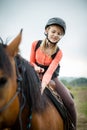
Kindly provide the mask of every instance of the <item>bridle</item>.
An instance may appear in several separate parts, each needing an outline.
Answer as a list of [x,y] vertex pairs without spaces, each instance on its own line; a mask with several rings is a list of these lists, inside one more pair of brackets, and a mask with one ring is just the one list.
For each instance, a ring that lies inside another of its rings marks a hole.
[[12,98],[1,108],[0,109],[0,113],[7,109],[12,103],[18,95],[20,93],[20,89],[18,89]]
[[16,92],[10,100],[1,108],[0,109],[0,113],[7,109],[13,102],[17,96],[18,96],[21,91],[21,89],[20,85],[21,79],[19,78],[19,74],[18,69],[16,64],[16,69],[17,73],[18,77],[17,75],[18,87]]
[[[20,75],[19,70],[17,63],[16,58],[14,58],[15,62],[16,69],[17,81],[18,86],[16,91],[12,98],[1,108],[0,109],[0,113],[6,110],[7,108],[8,110],[8,108],[13,102],[18,95],[18,98],[20,93],[21,94],[23,103],[20,105],[19,117],[20,129],[23,130],[22,125],[22,121],[21,117],[22,111],[25,105],[26,100],[25,97],[24,93],[22,92],[23,84],[24,86],[22,76]],[[19,99],[19,100],[20,100],[21,99]]]

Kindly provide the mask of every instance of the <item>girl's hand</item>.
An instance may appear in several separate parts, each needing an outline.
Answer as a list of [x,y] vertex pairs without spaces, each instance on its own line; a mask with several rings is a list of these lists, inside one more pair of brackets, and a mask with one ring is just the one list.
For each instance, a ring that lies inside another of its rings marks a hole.
[[38,66],[35,66],[34,68],[37,73],[43,73],[44,71],[44,69]]
[[35,66],[34,68],[37,73],[41,72],[40,71],[40,67],[39,66]]
[[47,85],[45,82],[43,84],[42,82],[41,91],[41,96],[43,94],[44,90]]
[[44,68],[41,68],[40,66],[40,73],[43,73],[44,72]]

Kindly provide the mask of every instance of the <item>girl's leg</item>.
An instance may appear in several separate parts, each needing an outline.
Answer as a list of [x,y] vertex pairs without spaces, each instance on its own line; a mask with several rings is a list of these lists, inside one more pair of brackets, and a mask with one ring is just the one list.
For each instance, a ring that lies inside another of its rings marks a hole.
[[76,127],[77,116],[76,115],[76,111],[73,99],[72,98],[69,91],[64,85],[61,81],[57,80],[59,79],[57,78],[52,79],[55,81],[56,85],[56,89],[57,91],[60,95],[64,103],[64,104],[69,112],[71,116],[75,127]]

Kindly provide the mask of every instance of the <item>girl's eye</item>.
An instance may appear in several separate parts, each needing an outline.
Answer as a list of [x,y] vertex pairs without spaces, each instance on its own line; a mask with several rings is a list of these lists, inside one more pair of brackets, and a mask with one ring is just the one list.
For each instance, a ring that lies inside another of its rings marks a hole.
[[52,33],[55,33],[55,31],[52,31]]
[[62,34],[63,33],[59,33],[57,34],[61,36]]

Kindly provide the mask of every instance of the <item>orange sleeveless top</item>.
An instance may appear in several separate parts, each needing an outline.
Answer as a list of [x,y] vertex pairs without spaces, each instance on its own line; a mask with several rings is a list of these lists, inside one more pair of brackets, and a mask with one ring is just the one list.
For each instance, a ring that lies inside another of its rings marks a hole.
[[52,57],[49,56],[43,52],[42,51],[40,48],[40,46],[35,52],[35,48],[38,41],[34,41],[32,44],[30,56],[30,62],[33,66],[37,66],[36,63],[46,66],[49,66],[47,70],[44,74],[43,77],[42,82],[46,82],[48,84],[51,79],[53,74],[57,67],[62,57],[62,52],[60,49],[54,58],[53,60]]

